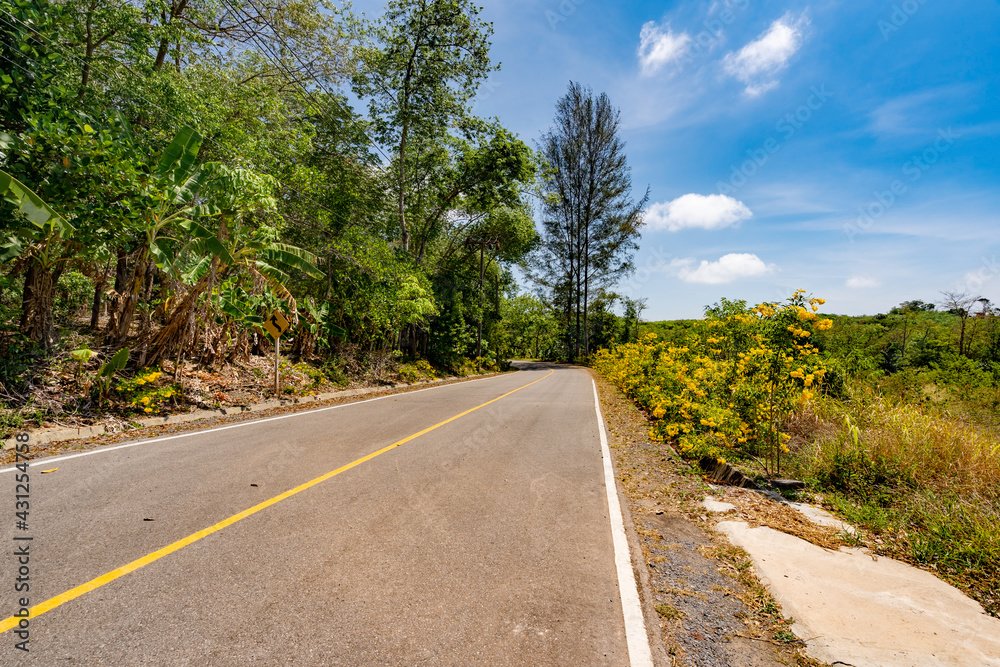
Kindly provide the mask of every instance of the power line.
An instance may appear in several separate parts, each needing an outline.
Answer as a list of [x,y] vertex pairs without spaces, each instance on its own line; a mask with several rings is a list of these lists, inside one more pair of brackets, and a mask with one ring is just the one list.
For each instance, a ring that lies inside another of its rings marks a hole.
[[[261,21],[270,28],[276,39],[278,39],[285,50],[292,54],[307,73],[310,67],[300,58],[295,49],[291,48],[274,26],[262,13],[252,0],[248,0],[248,4],[256,10]],[[292,74],[282,61],[279,54],[271,47],[258,40],[257,35],[252,35],[248,38],[262,51],[267,51],[273,58],[272,62],[288,76],[293,79]],[[391,159],[367,133],[361,128],[362,133],[372,147],[382,155],[390,163]],[[228,0],[222,1],[230,10],[243,16],[249,20],[253,18],[241,8],[234,7]],[[329,97],[336,97],[320,81],[318,77],[310,76],[313,82]],[[300,83],[301,90],[319,107],[323,107],[310,90]],[[332,119],[325,117],[328,121]]]

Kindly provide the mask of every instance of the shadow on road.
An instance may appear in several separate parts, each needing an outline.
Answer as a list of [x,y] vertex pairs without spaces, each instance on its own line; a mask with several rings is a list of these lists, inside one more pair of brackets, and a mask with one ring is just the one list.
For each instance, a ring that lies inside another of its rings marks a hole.
[[547,362],[532,361],[516,360],[512,360],[511,363],[514,368],[520,371],[530,371],[549,370],[559,368],[572,368],[573,366],[564,364]]

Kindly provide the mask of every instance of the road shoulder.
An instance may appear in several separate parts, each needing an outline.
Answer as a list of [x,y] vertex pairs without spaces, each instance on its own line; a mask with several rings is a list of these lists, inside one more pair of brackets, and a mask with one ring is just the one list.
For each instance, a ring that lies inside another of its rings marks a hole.
[[768,665],[821,665],[805,655],[801,644],[782,627],[787,624],[778,605],[754,575],[748,555],[713,530],[701,501],[710,491],[698,472],[679,459],[668,445],[650,440],[648,421],[635,405],[594,372],[617,479],[635,562],[638,549],[644,566],[638,573],[640,595],[650,631],[653,656],[657,664],[674,665],[726,664],[735,667],[754,667]]

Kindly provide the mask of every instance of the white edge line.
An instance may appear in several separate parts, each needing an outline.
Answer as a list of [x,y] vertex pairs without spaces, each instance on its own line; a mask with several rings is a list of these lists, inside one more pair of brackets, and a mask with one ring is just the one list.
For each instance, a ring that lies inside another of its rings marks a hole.
[[[269,418],[253,419],[236,424],[204,430],[195,430],[171,436],[138,441],[112,447],[105,447],[67,456],[48,457],[30,461],[28,467],[45,465],[77,458],[110,452],[133,447],[152,444],[224,431],[231,429],[257,425],[268,422],[298,417],[336,409],[359,405],[405,394],[414,394],[436,389],[440,389],[458,384],[466,384],[495,378],[499,376],[492,376],[437,386],[396,394],[390,394],[364,400],[287,414]],[[12,467],[0,469],[0,474],[16,470],[16,465]]]
[[621,507],[619,502],[605,427],[600,407],[596,383],[592,380],[603,462],[617,572],[625,626],[630,665],[634,667],[652,667],[653,665],[646,627],[631,562]]

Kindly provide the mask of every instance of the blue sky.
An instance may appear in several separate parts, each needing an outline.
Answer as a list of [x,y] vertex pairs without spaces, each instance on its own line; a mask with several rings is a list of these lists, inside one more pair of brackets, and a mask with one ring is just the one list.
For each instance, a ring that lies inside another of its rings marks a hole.
[[[827,311],[847,314],[882,313],[905,299],[941,300],[941,290],[970,291],[1000,302],[1000,24],[1000,3],[995,0],[876,2],[714,0],[710,2],[599,2],[595,0],[518,0],[486,4],[484,17],[495,24],[493,58],[503,64],[477,99],[476,113],[498,118],[532,144],[551,123],[556,102],[572,79],[607,94],[622,113],[622,136],[626,143],[637,197],[649,185],[652,199],[633,277],[618,286],[622,294],[647,299],[646,320],[699,317],[704,306],[724,297],[755,302],[780,300],[799,287],[827,299]],[[371,16],[380,14],[382,3],[372,0],[354,5]]]

